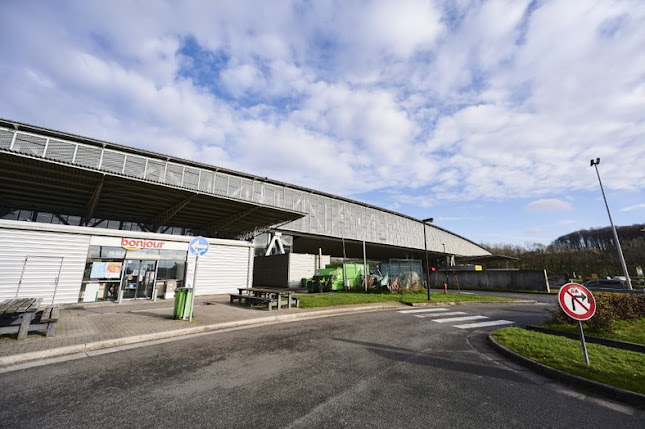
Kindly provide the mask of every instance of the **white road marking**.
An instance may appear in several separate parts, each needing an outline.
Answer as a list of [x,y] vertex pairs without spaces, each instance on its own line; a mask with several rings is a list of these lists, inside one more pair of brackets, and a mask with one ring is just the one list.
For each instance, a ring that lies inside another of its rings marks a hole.
[[414,313],[433,312],[439,312],[448,311],[448,309],[444,308],[429,308],[427,309],[423,309],[405,310],[401,310],[397,312],[404,314]]
[[474,320],[486,319],[489,317],[478,315],[476,316],[455,317],[443,319],[433,319],[432,321],[440,323],[443,323],[456,322]]
[[467,313],[459,311],[454,311],[456,312],[451,312],[435,314],[419,315],[414,315],[414,316],[419,318],[438,317],[451,316],[462,315],[467,314]]
[[461,294],[474,295],[474,293],[470,292],[463,292],[462,290]]
[[514,324],[514,322],[505,320],[492,320],[494,321],[490,321],[474,323],[458,325],[452,325],[455,327],[461,329],[466,329],[483,327],[503,325],[510,324]]

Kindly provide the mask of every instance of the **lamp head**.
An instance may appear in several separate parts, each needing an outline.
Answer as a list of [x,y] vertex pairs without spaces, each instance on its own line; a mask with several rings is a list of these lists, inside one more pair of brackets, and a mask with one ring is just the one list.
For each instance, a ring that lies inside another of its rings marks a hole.
[[590,161],[590,166],[598,165],[600,162],[600,158],[596,158],[595,162],[593,159]]
[[424,219],[420,222],[425,223],[433,223],[433,219],[434,220],[431,216],[431,218]]

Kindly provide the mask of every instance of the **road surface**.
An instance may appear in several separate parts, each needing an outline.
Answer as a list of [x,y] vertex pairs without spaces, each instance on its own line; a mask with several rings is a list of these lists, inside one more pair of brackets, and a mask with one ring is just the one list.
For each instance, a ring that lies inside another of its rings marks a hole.
[[[545,305],[486,305],[447,306],[444,311],[426,312],[383,311],[273,325],[217,333],[0,374],[1,409],[0,426],[10,428],[181,428],[308,428],[351,427],[388,428],[640,428],[645,427],[644,411],[589,397],[509,363],[485,346],[486,333],[507,323],[536,323],[548,316]],[[468,324],[499,321],[496,327],[462,327]]]

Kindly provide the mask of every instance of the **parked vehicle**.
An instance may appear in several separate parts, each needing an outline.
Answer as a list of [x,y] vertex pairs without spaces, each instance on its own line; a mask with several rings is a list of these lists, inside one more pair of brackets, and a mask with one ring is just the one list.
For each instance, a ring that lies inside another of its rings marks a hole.
[[591,288],[610,288],[621,289],[625,287],[625,283],[621,280],[617,279],[598,279],[596,280],[590,280],[582,284],[586,287]]

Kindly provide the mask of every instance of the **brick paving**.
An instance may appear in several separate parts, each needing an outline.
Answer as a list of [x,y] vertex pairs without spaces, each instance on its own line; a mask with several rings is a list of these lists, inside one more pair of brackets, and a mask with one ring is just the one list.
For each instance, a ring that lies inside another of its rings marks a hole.
[[96,303],[62,306],[55,336],[48,338],[37,332],[30,333],[25,340],[17,341],[15,335],[0,335],[0,357],[8,356],[100,341],[176,330],[193,327],[254,319],[275,315],[312,311],[317,309],[303,309],[297,308],[268,311],[229,303],[228,295],[213,295],[196,298],[193,322],[173,320],[173,309],[174,301],[159,300],[155,302],[149,301],[128,301],[121,304],[109,303]]

